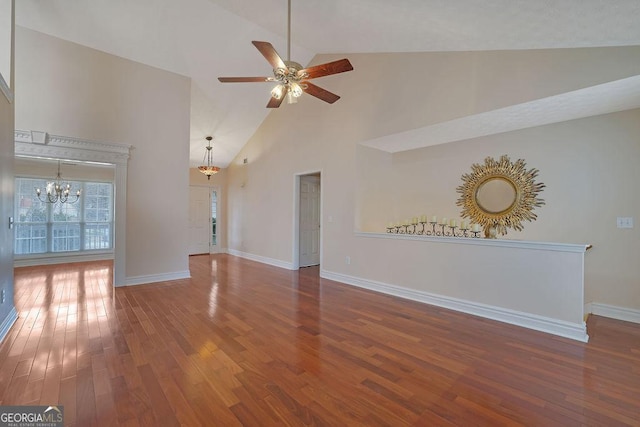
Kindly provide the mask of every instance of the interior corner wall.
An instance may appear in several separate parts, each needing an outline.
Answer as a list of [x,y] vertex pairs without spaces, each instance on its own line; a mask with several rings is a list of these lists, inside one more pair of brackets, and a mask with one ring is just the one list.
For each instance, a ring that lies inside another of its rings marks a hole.
[[15,120],[17,129],[45,131],[52,134],[133,146],[127,172],[126,280],[129,284],[155,281],[188,276],[188,242],[187,238],[189,166],[190,79],[17,26],[16,33],[16,103]]
[[[586,254],[586,302],[592,301],[640,310],[639,269],[630,257],[640,250],[637,227],[631,231],[615,229],[615,215],[640,217],[637,192],[632,187],[640,178],[632,163],[638,156],[640,112],[635,110],[533,128],[396,154],[380,153],[369,163],[368,150],[357,143],[437,122],[630,76],[639,69],[628,54],[640,52],[639,46],[630,48],[564,49],[541,51],[398,54],[348,54],[355,71],[318,79],[317,84],[341,96],[339,101],[330,105],[305,95],[294,105],[285,104],[272,111],[228,168],[228,249],[285,263],[293,261],[294,174],[322,169],[322,262],[321,271],[464,299],[457,284],[435,284],[429,279],[428,264],[426,252],[418,242],[370,243],[370,239],[355,236],[354,231],[421,214],[454,215],[460,210],[455,204],[457,180],[476,162],[482,162],[486,156],[510,155],[512,159],[524,158],[528,166],[540,169],[539,179],[548,186],[541,196],[548,203],[538,210],[539,221],[525,224],[525,232],[514,238],[569,243],[592,243],[595,247]],[[334,54],[314,58],[314,64],[342,58]],[[400,168],[388,176],[379,168],[390,164]],[[368,169],[370,177],[380,171],[374,182],[365,182],[362,168]],[[452,258],[452,268],[464,268],[464,259]],[[376,218],[361,214],[380,205]],[[360,194],[379,185],[378,195]],[[417,69],[424,78],[412,79]],[[605,218],[601,207],[608,204]]]

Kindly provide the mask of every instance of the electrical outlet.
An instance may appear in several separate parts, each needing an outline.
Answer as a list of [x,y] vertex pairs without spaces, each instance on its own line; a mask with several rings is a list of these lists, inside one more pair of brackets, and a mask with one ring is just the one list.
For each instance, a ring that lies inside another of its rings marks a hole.
[[5,301],[5,291],[4,288],[1,292],[1,303],[3,303],[4,305]]
[[351,264],[351,261],[350,256],[346,256],[345,261],[346,264],[349,265]]
[[617,217],[617,228],[633,228],[633,218],[631,217]]

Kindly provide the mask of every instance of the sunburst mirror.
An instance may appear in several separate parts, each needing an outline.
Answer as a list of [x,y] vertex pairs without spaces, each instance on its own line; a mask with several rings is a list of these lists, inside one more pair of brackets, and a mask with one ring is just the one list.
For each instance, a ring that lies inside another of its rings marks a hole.
[[507,227],[519,231],[523,229],[522,221],[534,221],[538,216],[532,211],[536,207],[541,207],[545,202],[537,196],[545,186],[543,183],[536,183],[535,179],[538,173],[537,169],[525,170],[526,163],[522,158],[512,163],[507,155],[502,155],[498,161],[491,157],[487,157],[483,164],[472,164],[471,173],[467,173],[462,176],[463,184],[455,189],[461,195],[455,204],[462,207],[461,217],[467,218],[483,227],[485,237],[494,238],[499,234],[503,235],[507,234]]

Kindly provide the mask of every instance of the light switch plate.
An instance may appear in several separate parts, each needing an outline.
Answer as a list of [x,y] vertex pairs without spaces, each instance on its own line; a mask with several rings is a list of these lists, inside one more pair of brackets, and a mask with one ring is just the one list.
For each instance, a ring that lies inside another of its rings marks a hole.
[[633,218],[631,217],[617,217],[617,228],[633,228]]

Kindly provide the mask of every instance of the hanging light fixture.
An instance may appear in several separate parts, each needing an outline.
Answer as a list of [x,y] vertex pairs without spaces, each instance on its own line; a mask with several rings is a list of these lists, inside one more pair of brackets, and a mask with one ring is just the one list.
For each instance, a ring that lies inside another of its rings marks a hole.
[[36,193],[39,200],[46,203],[74,203],[79,200],[82,191],[78,189],[74,196],[70,200],[71,188],[70,184],[62,181],[60,170],[60,161],[58,161],[58,169],[56,179],[55,181],[47,182],[46,189],[46,196],[43,196],[40,188],[36,188]]
[[220,167],[212,166],[212,150],[211,141],[213,138],[212,136],[208,136],[205,138],[208,142],[203,162],[206,161],[207,165],[199,166],[198,169],[199,171],[207,176],[207,179],[210,180],[211,175],[218,173],[220,171]]

